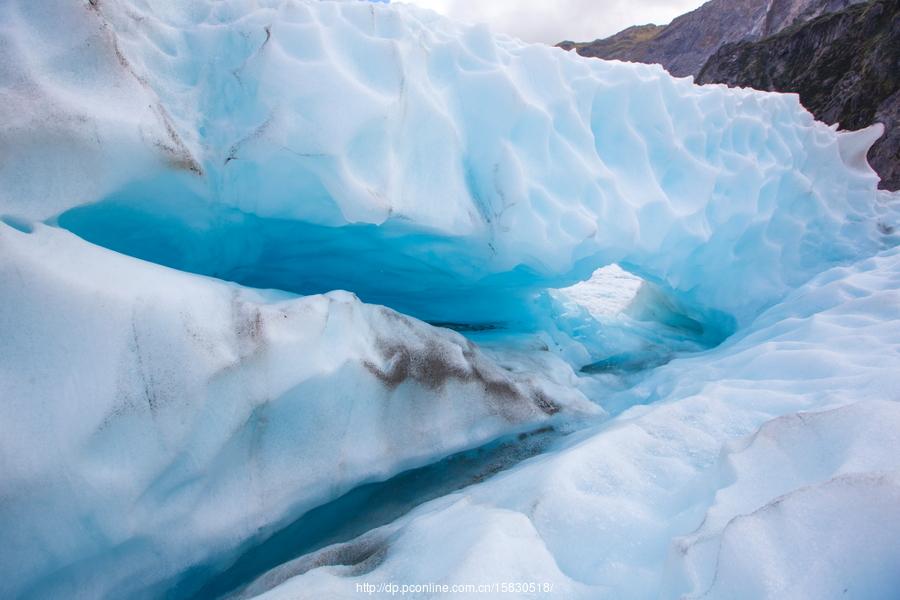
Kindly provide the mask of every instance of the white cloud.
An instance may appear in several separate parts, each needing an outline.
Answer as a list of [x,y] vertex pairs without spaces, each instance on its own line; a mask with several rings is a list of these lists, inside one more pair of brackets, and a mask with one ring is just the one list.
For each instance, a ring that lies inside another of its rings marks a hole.
[[506,33],[527,41],[554,44],[563,40],[587,41],[611,35],[631,25],[649,23],[666,24],[675,17],[691,10],[702,4],[703,0],[400,0],[432,9],[438,12],[463,21],[488,23],[494,31]]

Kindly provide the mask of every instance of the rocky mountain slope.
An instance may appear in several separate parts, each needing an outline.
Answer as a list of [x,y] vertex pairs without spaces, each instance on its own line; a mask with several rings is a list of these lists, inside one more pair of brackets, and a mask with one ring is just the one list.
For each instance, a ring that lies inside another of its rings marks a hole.
[[666,26],[648,24],[630,27],[608,38],[583,43],[568,41],[561,42],[558,46],[568,51],[573,50],[583,56],[636,62],[644,62],[643,57],[651,41],[666,29]]
[[723,45],[710,59],[698,75],[699,83],[722,83],[765,90],[799,93],[802,104],[820,119],[828,123],[838,123],[842,129],[856,130],[877,122],[885,124],[886,134],[869,150],[869,162],[882,177],[882,186],[892,190],[900,188],[900,47],[900,0],[875,0],[869,3],[856,5],[839,12],[825,15],[807,23],[789,28],[776,35],[754,42],[746,41]]
[[713,53],[724,44],[745,40],[757,40],[774,34],[789,26],[807,21],[825,13],[838,11],[861,0],[711,0],[697,9],[675,19],[666,27],[650,25],[629,28],[612,37],[587,43],[563,42],[558,45],[567,50],[574,50],[584,56],[661,64],[672,74],[678,76],[696,75]]

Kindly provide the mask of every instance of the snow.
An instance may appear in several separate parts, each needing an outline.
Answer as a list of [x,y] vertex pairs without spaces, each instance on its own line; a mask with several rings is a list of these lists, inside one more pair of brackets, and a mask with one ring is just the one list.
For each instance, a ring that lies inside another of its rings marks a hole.
[[593,273],[590,279],[561,290],[561,294],[573,302],[582,306],[596,319],[602,319],[620,314],[628,308],[635,298],[642,284],[641,279],[623,270],[615,264],[599,269]]
[[900,554],[895,544],[900,528],[900,452],[900,405],[896,401],[874,400],[816,413],[795,414],[770,420],[742,445],[726,453],[721,466],[722,480],[734,483],[720,489],[699,530],[674,542],[672,571],[684,578],[689,596],[724,596],[728,590],[741,589],[741,597],[827,597],[845,593],[854,597],[888,597],[900,587],[900,575],[896,570]]
[[900,458],[900,196],[880,191],[864,156],[882,128],[843,133],[813,120],[795,96],[695,85],[652,66],[588,60],[549,47],[529,45],[404,4],[300,0],[105,0],[86,2],[0,2],[0,443],[0,597],[154,597],[189,593],[181,583],[209,580],[312,509],[340,509],[343,495],[426,465],[434,478],[454,455],[540,432],[556,439],[538,456],[520,455],[453,478],[469,486],[416,502],[416,483],[406,489],[405,515],[282,563],[237,593],[275,598],[357,597],[356,583],[548,583],[562,597],[884,597],[899,587]]

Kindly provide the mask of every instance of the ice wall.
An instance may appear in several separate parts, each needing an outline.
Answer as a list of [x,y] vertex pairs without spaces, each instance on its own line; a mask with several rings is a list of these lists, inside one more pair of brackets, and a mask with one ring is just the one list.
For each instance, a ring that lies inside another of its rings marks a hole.
[[168,265],[253,285],[309,293],[341,288],[432,321],[497,320],[519,316],[522,302],[536,290],[584,279],[597,267],[615,262],[669,290],[706,320],[740,324],[823,268],[876,250],[894,218],[878,214],[876,178],[863,157],[879,131],[840,134],[813,119],[792,96],[694,86],[689,79],[672,79],[659,67],[585,60],[550,47],[528,45],[409,6],[327,1],[191,2],[102,1],[81,3],[11,0],[3,5],[3,46],[9,58],[0,79],[3,121],[15,125],[0,134],[0,149],[13,158],[0,165],[0,207],[19,218],[55,221],[105,246]]
[[346,292],[302,298],[260,292],[151,264],[88,244],[67,232],[41,225],[21,230],[0,222],[0,518],[0,597],[146,597],[161,594],[158,587],[192,565],[218,560],[242,543],[367,481],[377,481],[508,434],[553,424],[570,417],[603,414],[574,388],[574,374],[564,366],[546,374],[503,369],[457,333],[433,328],[383,307],[365,305]]

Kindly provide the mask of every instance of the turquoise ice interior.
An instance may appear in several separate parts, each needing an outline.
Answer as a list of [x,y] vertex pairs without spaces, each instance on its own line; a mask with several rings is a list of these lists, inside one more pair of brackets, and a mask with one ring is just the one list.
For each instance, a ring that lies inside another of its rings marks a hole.
[[[178,174],[148,182],[136,182],[101,200],[69,209],[54,219],[56,224],[95,244],[157,264],[258,288],[277,289],[301,295],[317,294],[339,289],[353,292],[366,302],[380,304],[432,323],[468,333],[487,330],[528,331],[539,330],[554,311],[542,297],[548,289],[561,288],[586,279],[603,263],[601,257],[589,257],[577,262],[572,270],[566,274],[540,273],[521,264],[504,271],[491,264],[490,239],[452,237],[395,219],[381,224],[321,225],[289,218],[263,217],[208,199],[205,190],[193,189],[190,180]],[[735,329],[731,316],[683,303],[656,284],[652,300],[643,299],[638,321],[657,322],[707,347],[718,343]],[[641,276],[640,265],[628,265],[627,269]]]

